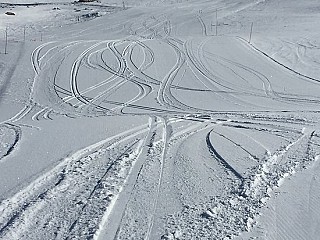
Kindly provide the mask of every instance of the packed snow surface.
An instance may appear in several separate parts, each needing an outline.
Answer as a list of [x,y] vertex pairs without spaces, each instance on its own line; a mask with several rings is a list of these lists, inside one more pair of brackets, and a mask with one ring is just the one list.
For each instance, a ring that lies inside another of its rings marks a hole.
[[319,165],[320,147],[319,116],[320,110],[320,29],[320,4],[318,0],[223,0],[203,1],[181,0],[97,1],[86,3],[70,1],[39,1],[16,0],[0,3],[0,54],[0,239],[206,239],[319,240],[320,218],[320,169]]

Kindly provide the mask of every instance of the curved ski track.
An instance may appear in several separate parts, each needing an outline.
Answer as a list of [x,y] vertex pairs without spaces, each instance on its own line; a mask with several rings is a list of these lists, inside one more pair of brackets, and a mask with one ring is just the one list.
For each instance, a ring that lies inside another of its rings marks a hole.
[[[207,26],[202,15],[193,16],[201,28],[202,36],[191,38],[174,36],[176,26],[167,14],[138,16],[135,21],[116,24],[103,30],[119,27],[130,34],[126,38],[109,40],[65,40],[43,43],[32,52],[31,62],[35,75],[30,95],[30,102],[12,118],[0,124],[0,161],[10,160],[9,156],[17,147],[22,135],[21,122],[28,117],[33,121],[54,120],[60,116],[89,117],[107,116],[116,118],[120,115],[131,116],[141,115],[149,117],[149,122],[135,128],[125,131],[63,157],[55,167],[43,173],[26,187],[0,203],[0,239],[197,239],[229,239],[253,228],[262,208],[267,204],[272,192],[289,176],[307,167],[318,158],[316,150],[319,146],[316,121],[303,114],[310,112],[316,115],[319,98],[305,93],[289,94],[281,91],[266,73],[251,66],[219,54],[219,44],[223,39],[241,49],[240,40],[235,38],[209,39]],[[249,160],[245,165],[246,169],[229,155],[234,149]],[[248,56],[264,59],[256,48],[247,43]],[[90,36],[95,28],[86,28],[78,36]],[[297,75],[319,83],[319,81],[293,71]],[[217,110],[215,106],[222,106],[223,111]],[[169,55],[173,59],[165,59]]]

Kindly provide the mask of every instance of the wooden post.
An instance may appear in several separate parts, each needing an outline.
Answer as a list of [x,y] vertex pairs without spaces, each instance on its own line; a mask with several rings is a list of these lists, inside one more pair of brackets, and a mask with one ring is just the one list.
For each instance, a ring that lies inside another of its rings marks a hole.
[[8,39],[8,27],[6,27],[5,34],[5,54],[7,54]]
[[249,39],[249,43],[251,43],[252,34],[253,26],[253,21],[251,24],[250,34]]
[[216,8],[216,30],[215,28],[216,32],[216,37],[218,34],[218,11]]
[[125,10],[125,2],[124,1],[122,2],[123,6],[123,10]]
[[24,26],[24,43],[26,40],[26,26]]
[[43,39],[42,32],[40,32],[40,41],[42,42]]

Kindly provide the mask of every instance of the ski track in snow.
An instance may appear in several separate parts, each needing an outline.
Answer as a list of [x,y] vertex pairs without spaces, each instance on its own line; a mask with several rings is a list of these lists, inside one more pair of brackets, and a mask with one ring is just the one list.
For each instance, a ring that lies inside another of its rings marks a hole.
[[[34,78],[30,88],[29,102],[11,118],[0,123],[0,163],[13,160],[18,155],[24,127],[29,126],[39,129],[38,124],[54,124],[57,118],[97,118],[106,116],[115,119],[115,128],[117,117],[148,116],[149,122],[117,134],[65,156],[50,169],[43,173],[25,187],[0,202],[0,239],[229,239],[253,230],[261,213],[261,209],[266,207],[273,193],[291,176],[306,169],[319,159],[319,135],[316,115],[320,99],[316,94],[319,87],[319,80],[303,74],[281,63],[243,38],[223,35],[212,38],[208,19],[216,8],[210,7],[206,9],[194,9],[187,15],[191,30],[200,35],[176,35],[180,26],[182,30],[185,23],[181,22],[172,9],[162,13],[152,11],[134,16],[133,20],[119,22],[111,18],[112,26],[100,23],[76,32],[71,31],[63,38],[41,44],[31,52],[31,66],[34,72]],[[260,5],[265,1],[253,1],[249,4],[226,4],[221,10],[232,9],[232,15]],[[295,54],[299,58],[305,58],[308,46],[302,45]],[[292,234],[303,238],[303,230],[298,230]],[[303,83],[312,93],[295,86]],[[271,73],[284,81],[278,82],[273,79]],[[110,32],[110,38],[102,35]],[[285,215],[280,221],[288,221]],[[281,231],[281,223],[276,231]]]

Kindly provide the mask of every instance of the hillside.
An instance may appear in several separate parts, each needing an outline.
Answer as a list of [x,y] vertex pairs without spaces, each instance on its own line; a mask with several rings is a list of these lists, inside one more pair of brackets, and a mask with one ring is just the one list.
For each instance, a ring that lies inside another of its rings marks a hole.
[[[319,169],[320,143],[319,120],[320,116],[319,39],[320,3],[316,0],[275,0],[155,1],[147,0],[107,1],[76,3],[69,1],[38,1],[14,0],[0,3],[0,31],[5,37],[0,39],[0,239],[201,239],[318,240],[320,218],[320,174]],[[16,15],[7,15],[8,10]]]

